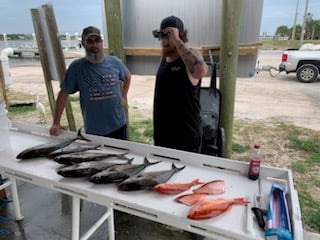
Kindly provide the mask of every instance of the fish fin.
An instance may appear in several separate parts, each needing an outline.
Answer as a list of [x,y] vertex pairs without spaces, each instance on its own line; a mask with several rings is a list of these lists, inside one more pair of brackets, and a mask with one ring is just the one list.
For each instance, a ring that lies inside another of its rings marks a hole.
[[78,132],[77,133],[77,139],[85,141],[90,142],[91,140],[84,137],[81,133],[82,128],[79,128]]
[[[92,149],[96,150],[99,149],[102,145],[101,144],[96,146]],[[90,141],[91,141],[91,140],[90,139]]]
[[251,202],[246,200],[248,199],[241,197],[237,198],[235,198],[231,199],[232,202],[236,204],[239,204],[248,205],[246,204]]
[[126,152],[126,153],[119,154],[118,157],[119,159],[128,160],[128,161],[133,160],[133,158],[131,159],[125,156],[125,155],[129,153],[130,152]]
[[152,162],[151,163],[147,157],[145,157],[144,160],[144,164],[147,165],[153,165],[161,162],[163,161]]
[[176,166],[174,165],[176,164],[172,163],[172,169],[175,169],[177,172],[182,170],[187,166],[181,166],[183,167],[179,168]]

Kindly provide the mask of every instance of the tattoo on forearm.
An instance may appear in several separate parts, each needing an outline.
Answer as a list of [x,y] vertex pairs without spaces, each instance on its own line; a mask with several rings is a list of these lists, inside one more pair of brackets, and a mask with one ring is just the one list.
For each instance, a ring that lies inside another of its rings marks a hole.
[[180,43],[178,47],[179,51],[180,51],[180,55],[187,67],[191,74],[193,74],[195,70],[195,65],[202,65],[204,64],[204,60],[203,60],[201,55],[196,51],[193,51],[186,47],[184,44]]

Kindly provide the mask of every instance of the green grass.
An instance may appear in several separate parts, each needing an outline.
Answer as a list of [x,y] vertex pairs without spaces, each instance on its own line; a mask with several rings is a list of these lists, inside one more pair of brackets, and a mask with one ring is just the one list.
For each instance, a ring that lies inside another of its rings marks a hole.
[[[263,157],[262,161],[266,159],[276,158],[272,165],[279,163],[279,168],[283,164],[287,164],[287,168],[291,168],[293,175],[295,188],[298,191],[303,225],[309,230],[320,233],[320,202],[319,198],[320,186],[320,177],[319,173],[320,165],[320,136],[319,132],[306,129],[282,122],[272,122],[272,124],[263,121],[247,122],[243,120],[234,122],[234,128],[232,153],[233,159],[248,161],[249,151],[248,146],[253,142],[262,143]],[[281,162],[282,155],[289,162]]]
[[316,201],[312,193],[311,189],[318,188],[319,190],[320,182],[319,176],[320,158],[320,143],[318,135],[316,136],[298,136],[299,137],[294,137],[290,136],[289,141],[288,147],[298,151],[304,152],[305,156],[306,157],[293,163],[292,166],[293,171],[297,172],[304,176],[304,183],[297,181],[296,183],[296,187],[299,193],[300,206],[302,210],[302,216],[303,222],[313,229],[320,233],[320,202]]
[[[260,47],[261,49],[268,50],[282,50],[290,48],[299,48],[301,43],[300,40],[260,40],[262,41],[258,41],[262,44]],[[320,40],[306,40],[302,43],[309,43],[316,44],[320,44]]]
[[8,111],[9,114],[12,115],[17,115],[24,114],[26,113],[35,111],[35,105],[29,105],[27,106],[20,106],[10,107]]
[[305,223],[311,228],[318,232],[320,232],[320,213],[319,215],[320,210],[320,206],[319,202],[315,201],[308,191],[305,189],[309,189],[305,186],[302,185],[298,187],[300,206],[302,210],[302,218],[304,223]]
[[250,150],[250,146],[249,145],[243,146],[239,144],[235,143],[233,143],[232,146],[232,152],[237,153],[243,153],[249,150]]
[[74,96],[73,95],[69,96],[70,103],[71,102],[79,102],[80,98],[79,96],[75,95]]
[[152,143],[153,135],[153,128],[152,121],[151,119],[147,119],[145,120],[133,121],[129,123],[129,140],[134,142],[143,143],[148,143],[148,144]]

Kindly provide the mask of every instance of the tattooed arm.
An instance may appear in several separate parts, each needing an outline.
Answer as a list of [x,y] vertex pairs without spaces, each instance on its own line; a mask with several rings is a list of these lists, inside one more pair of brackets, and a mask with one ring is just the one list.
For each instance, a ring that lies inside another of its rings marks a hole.
[[190,49],[179,37],[179,30],[176,28],[166,28],[163,32],[169,35],[169,41],[170,41],[175,45],[178,52],[178,53],[184,62],[186,66],[188,73],[189,77],[194,85],[196,85],[199,81],[202,78],[206,75],[208,71],[208,67],[207,65],[204,61],[203,57],[200,52],[194,49]]
[[184,62],[188,71],[189,76],[193,83],[195,82],[192,80],[199,80],[204,77],[207,73],[208,71],[208,67],[206,63],[204,61],[203,57],[200,52],[196,51],[198,50],[188,48],[183,41],[179,40],[181,41],[176,45],[180,56]]

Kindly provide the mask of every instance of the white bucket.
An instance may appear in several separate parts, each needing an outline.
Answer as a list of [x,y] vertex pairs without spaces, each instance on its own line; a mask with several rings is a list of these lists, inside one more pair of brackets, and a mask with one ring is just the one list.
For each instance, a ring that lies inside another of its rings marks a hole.
[[7,115],[7,111],[5,107],[5,103],[4,102],[0,102],[0,151],[1,151],[5,150],[11,146],[10,139],[10,132],[11,122],[8,118]]

